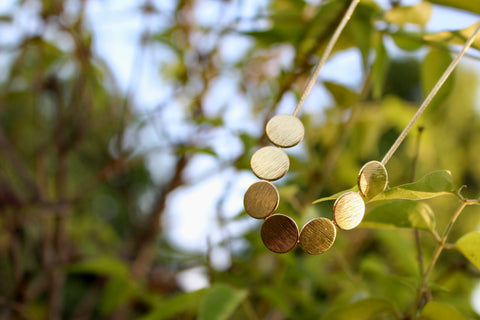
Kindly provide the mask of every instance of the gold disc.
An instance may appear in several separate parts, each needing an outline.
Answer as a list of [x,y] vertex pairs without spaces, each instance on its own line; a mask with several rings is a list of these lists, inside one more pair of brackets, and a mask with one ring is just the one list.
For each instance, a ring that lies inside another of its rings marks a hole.
[[358,184],[359,190],[364,197],[368,199],[372,199],[374,197],[384,191],[388,183],[388,176],[387,171],[385,167],[381,162],[375,161],[370,161],[363,166],[360,171],[358,178]]
[[300,235],[300,244],[304,250],[308,253],[312,255],[320,254],[328,250],[333,244],[335,240],[336,236],[336,229],[333,223],[329,219],[325,218],[317,218],[309,221],[302,229]]
[[301,142],[304,137],[304,127],[301,121],[296,117],[292,115],[285,114],[281,114],[275,116],[269,120],[266,126],[266,132],[267,136],[272,143],[279,147],[287,148],[292,147],[296,145]]
[[358,226],[362,220],[365,212],[365,204],[362,198],[358,193],[354,192],[347,192],[339,197],[335,202],[333,208],[333,219],[338,227],[344,230],[350,230]]
[[271,146],[266,146],[256,151],[252,156],[250,164],[253,172],[258,178],[271,181],[280,179],[282,177],[286,174],[289,168],[289,159],[286,153],[282,150],[278,148]]
[[244,196],[244,207],[246,212],[252,217],[257,219],[261,219],[265,218],[271,214],[275,211],[278,205],[279,201],[279,193],[276,187],[271,183],[267,181],[262,181],[254,182],[247,190]]
[[288,252],[294,248],[298,242],[299,232],[296,223],[288,216],[281,214],[275,214],[266,218],[261,228],[261,237],[264,244],[268,249],[276,253],[284,253]]

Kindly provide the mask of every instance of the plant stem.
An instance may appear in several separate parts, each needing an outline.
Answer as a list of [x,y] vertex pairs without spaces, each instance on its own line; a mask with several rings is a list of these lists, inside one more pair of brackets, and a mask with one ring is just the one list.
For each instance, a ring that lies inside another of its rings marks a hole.
[[463,200],[453,215],[446,228],[440,240],[434,253],[431,261],[428,267],[425,272],[422,276],[422,280],[420,285],[417,290],[416,298],[411,310],[412,319],[415,314],[420,306],[423,295],[427,291],[428,280],[433,269],[438,261],[439,257],[443,250],[450,246],[447,242],[448,237],[457,219],[465,207],[469,204],[469,200]]
[[[412,169],[411,173],[410,182],[414,182],[415,180],[420,150],[420,145],[422,134],[424,130],[424,126],[419,126],[417,130],[417,137],[414,156],[412,162]],[[423,255],[420,238],[420,231],[417,229],[413,229],[417,253],[417,257],[419,268],[419,274],[422,275],[424,271],[424,260]]]
[[452,62],[435,85],[410,121],[384,157],[381,162],[384,166],[388,162],[391,157],[398,148],[405,138],[415,123],[425,110],[429,104],[438,92],[444,83],[453,71],[456,66],[467,50],[472,44],[475,38],[480,30],[480,23],[465,44],[462,50]]
[[297,116],[306,98],[312,89],[315,83],[321,69],[325,63],[340,35],[353,13],[360,0],[352,0],[352,1],[335,31],[328,43],[324,52],[319,62],[315,68],[313,73],[308,81],[306,86],[298,103],[293,113],[294,116]]

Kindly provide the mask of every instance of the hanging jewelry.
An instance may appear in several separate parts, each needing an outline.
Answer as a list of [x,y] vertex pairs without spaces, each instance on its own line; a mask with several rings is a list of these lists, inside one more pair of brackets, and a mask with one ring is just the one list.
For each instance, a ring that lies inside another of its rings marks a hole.
[[480,31],[480,23],[465,44],[462,50],[452,62],[421,105],[411,120],[381,161],[370,161],[361,168],[357,180],[358,192],[350,191],[339,196],[333,206],[333,221],[322,217],[313,219],[306,223],[300,232],[294,220],[284,214],[274,213],[277,208],[280,199],[278,190],[270,181],[278,180],[286,174],[289,168],[289,160],[287,155],[281,148],[288,148],[299,144],[304,136],[304,128],[300,120],[296,117],[304,101],[311,90],[321,69],[339,36],[360,0],[353,0],[328,44],[319,63],[315,68],[297,105],[292,115],[278,115],[269,120],[266,126],[267,137],[274,146],[263,147],[254,153],[251,159],[251,167],[254,174],[262,180],[255,183],[248,188],[244,197],[244,206],[247,213],[254,218],[264,219],[261,229],[261,238],[266,247],[275,253],[285,253],[293,249],[298,243],[308,254],[320,254],[328,250],[334,243],[336,236],[336,226],[344,230],[351,230],[358,226],[361,222],[365,213],[365,199],[370,200],[385,190],[388,184],[388,175],[385,165],[403,141],[410,130],[429,104],[440,88],[452,72]]

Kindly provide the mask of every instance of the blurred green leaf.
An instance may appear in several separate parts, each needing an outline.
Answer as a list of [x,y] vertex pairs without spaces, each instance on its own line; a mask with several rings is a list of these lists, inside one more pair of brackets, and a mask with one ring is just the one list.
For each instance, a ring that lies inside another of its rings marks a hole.
[[382,95],[385,81],[385,77],[387,73],[387,69],[389,58],[383,41],[383,37],[380,35],[378,35],[376,48],[375,49],[376,54],[375,59],[372,65],[373,82],[372,87],[372,94],[375,99],[379,99]]
[[433,300],[428,302],[422,310],[421,313],[420,319],[425,320],[467,320],[467,318],[460,313],[460,312],[450,305],[443,302],[435,301]]
[[409,23],[425,26],[430,19],[433,8],[430,2],[420,2],[412,6],[404,6],[406,7],[398,6],[394,7],[385,13],[385,18],[388,22],[397,24],[402,25]]
[[338,106],[345,107],[349,107],[353,105],[358,99],[358,94],[355,92],[346,87],[336,83],[326,81],[323,83],[327,89],[332,95],[336,102]]
[[410,51],[415,51],[423,47],[424,43],[423,39],[421,34],[410,32],[399,31],[391,34],[392,39],[399,48],[403,50]]
[[143,317],[138,320],[155,320],[170,319],[173,317],[183,314],[195,314],[199,306],[207,291],[206,289],[199,290],[187,293],[183,293],[175,296],[163,299],[160,303],[155,306],[153,310]]
[[106,315],[111,313],[119,308],[136,295],[137,291],[137,284],[133,278],[115,277],[108,280],[103,292],[100,303],[100,311]]
[[129,268],[125,262],[115,257],[102,256],[100,257],[94,258],[76,263],[69,267],[69,271],[73,273],[85,273],[94,274],[102,276],[109,276],[123,278],[127,278],[129,274]]
[[480,14],[480,1],[472,0],[428,0],[429,2],[440,5],[447,6],[464,10],[479,14]]
[[199,320],[216,320],[227,319],[235,310],[242,301],[247,295],[247,290],[240,289],[236,289],[228,285],[220,283],[217,283],[208,290],[201,303],[199,310]]
[[432,209],[426,203],[407,200],[393,200],[379,205],[375,207],[367,213],[363,221],[360,225],[361,227],[372,228],[412,228],[434,232],[436,223]]
[[327,197],[323,197],[316,200],[312,203],[314,204],[326,201],[335,200],[340,196],[345,193],[347,192],[354,191],[354,192],[358,191],[358,187],[356,184],[355,186],[349,189],[344,190],[336,193],[332,195]]
[[440,171],[435,171],[426,175],[416,182],[402,185],[388,189],[382,193],[374,197],[370,202],[374,201],[398,199],[413,200],[419,200],[432,198],[447,194],[451,194],[453,189],[453,179],[450,172],[446,170],[438,170]]
[[480,232],[470,232],[459,239],[456,244],[457,249],[468,259],[480,270]]
[[0,15],[0,22],[7,22],[9,23],[13,21],[12,16],[10,15]]
[[[423,95],[425,97],[427,96],[436,84],[450,64],[452,60],[451,54],[447,51],[436,48],[432,48],[425,57],[421,65],[421,80]],[[453,78],[451,75],[446,81],[430,103],[429,112],[436,109],[434,108],[447,97],[453,88]]]
[[375,298],[370,298],[362,300],[353,303],[349,305],[338,307],[326,313],[321,319],[330,320],[330,319],[341,320],[366,320],[376,318],[381,315],[391,314],[395,314],[396,312],[395,308],[391,302],[385,299]]
[[[424,35],[423,38],[426,41],[437,42],[445,44],[453,44],[464,45],[466,41],[473,33],[479,23],[475,23],[464,29],[449,31],[442,31],[437,33]],[[480,38],[476,37],[472,45],[475,49],[480,49]],[[439,66],[436,66],[436,69],[440,69]]]

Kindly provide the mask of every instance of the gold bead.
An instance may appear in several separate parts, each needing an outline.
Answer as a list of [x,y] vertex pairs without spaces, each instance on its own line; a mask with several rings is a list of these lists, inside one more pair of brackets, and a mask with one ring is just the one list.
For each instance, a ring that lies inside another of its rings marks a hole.
[[258,178],[271,181],[280,179],[282,177],[286,174],[289,168],[289,159],[286,153],[282,150],[278,148],[271,146],[266,146],[256,151],[253,155],[250,162],[251,166],[253,172]]
[[313,255],[320,254],[328,250],[333,244],[335,240],[336,236],[336,229],[333,223],[329,219],[325,218],[317,218],[309,221],[302,229],[300,235],[300,244],[304,250],[308,253]]
[[301,121],[296,117],[292,115],[285,114],[281,114],[275,116],[269,120],[266,126],[266,132],[267,136],[272,143],[279,147],[286,148],[294,146],[301,142],[304,137],[304,127]]
[[362,220],[365,212],[365,204],[362,198],[358,193],[354,192],[347,192],[339,197],[335,202],[333,208],[333,219],[338,227],[344,230],[350,230],[358,226]]
[[287,216],[282,214],[274,214],[265,219],[261,228],[261,237],[264,244],[268,249],[276,253],[284,253],[288,252],[294,248],[298,241],[299,233],[298,228],[294,220]]
[[375,161],[370,161],[363,166],[360,171],[358,178],[358,184],[359,190],[363,196],[367,199],[371,199],[377,195],[384,191],[388,183],[388,176],[387,171],[385,167],[381,162]]
[[254,182],[247,190],[244,196],[244,207],[246,212],[252,217],[258,219],[263,219],[272,214],[276,209],[278,205],[279,201],[279,193],[276,187],[271,183],[267,181],[263,181]]

